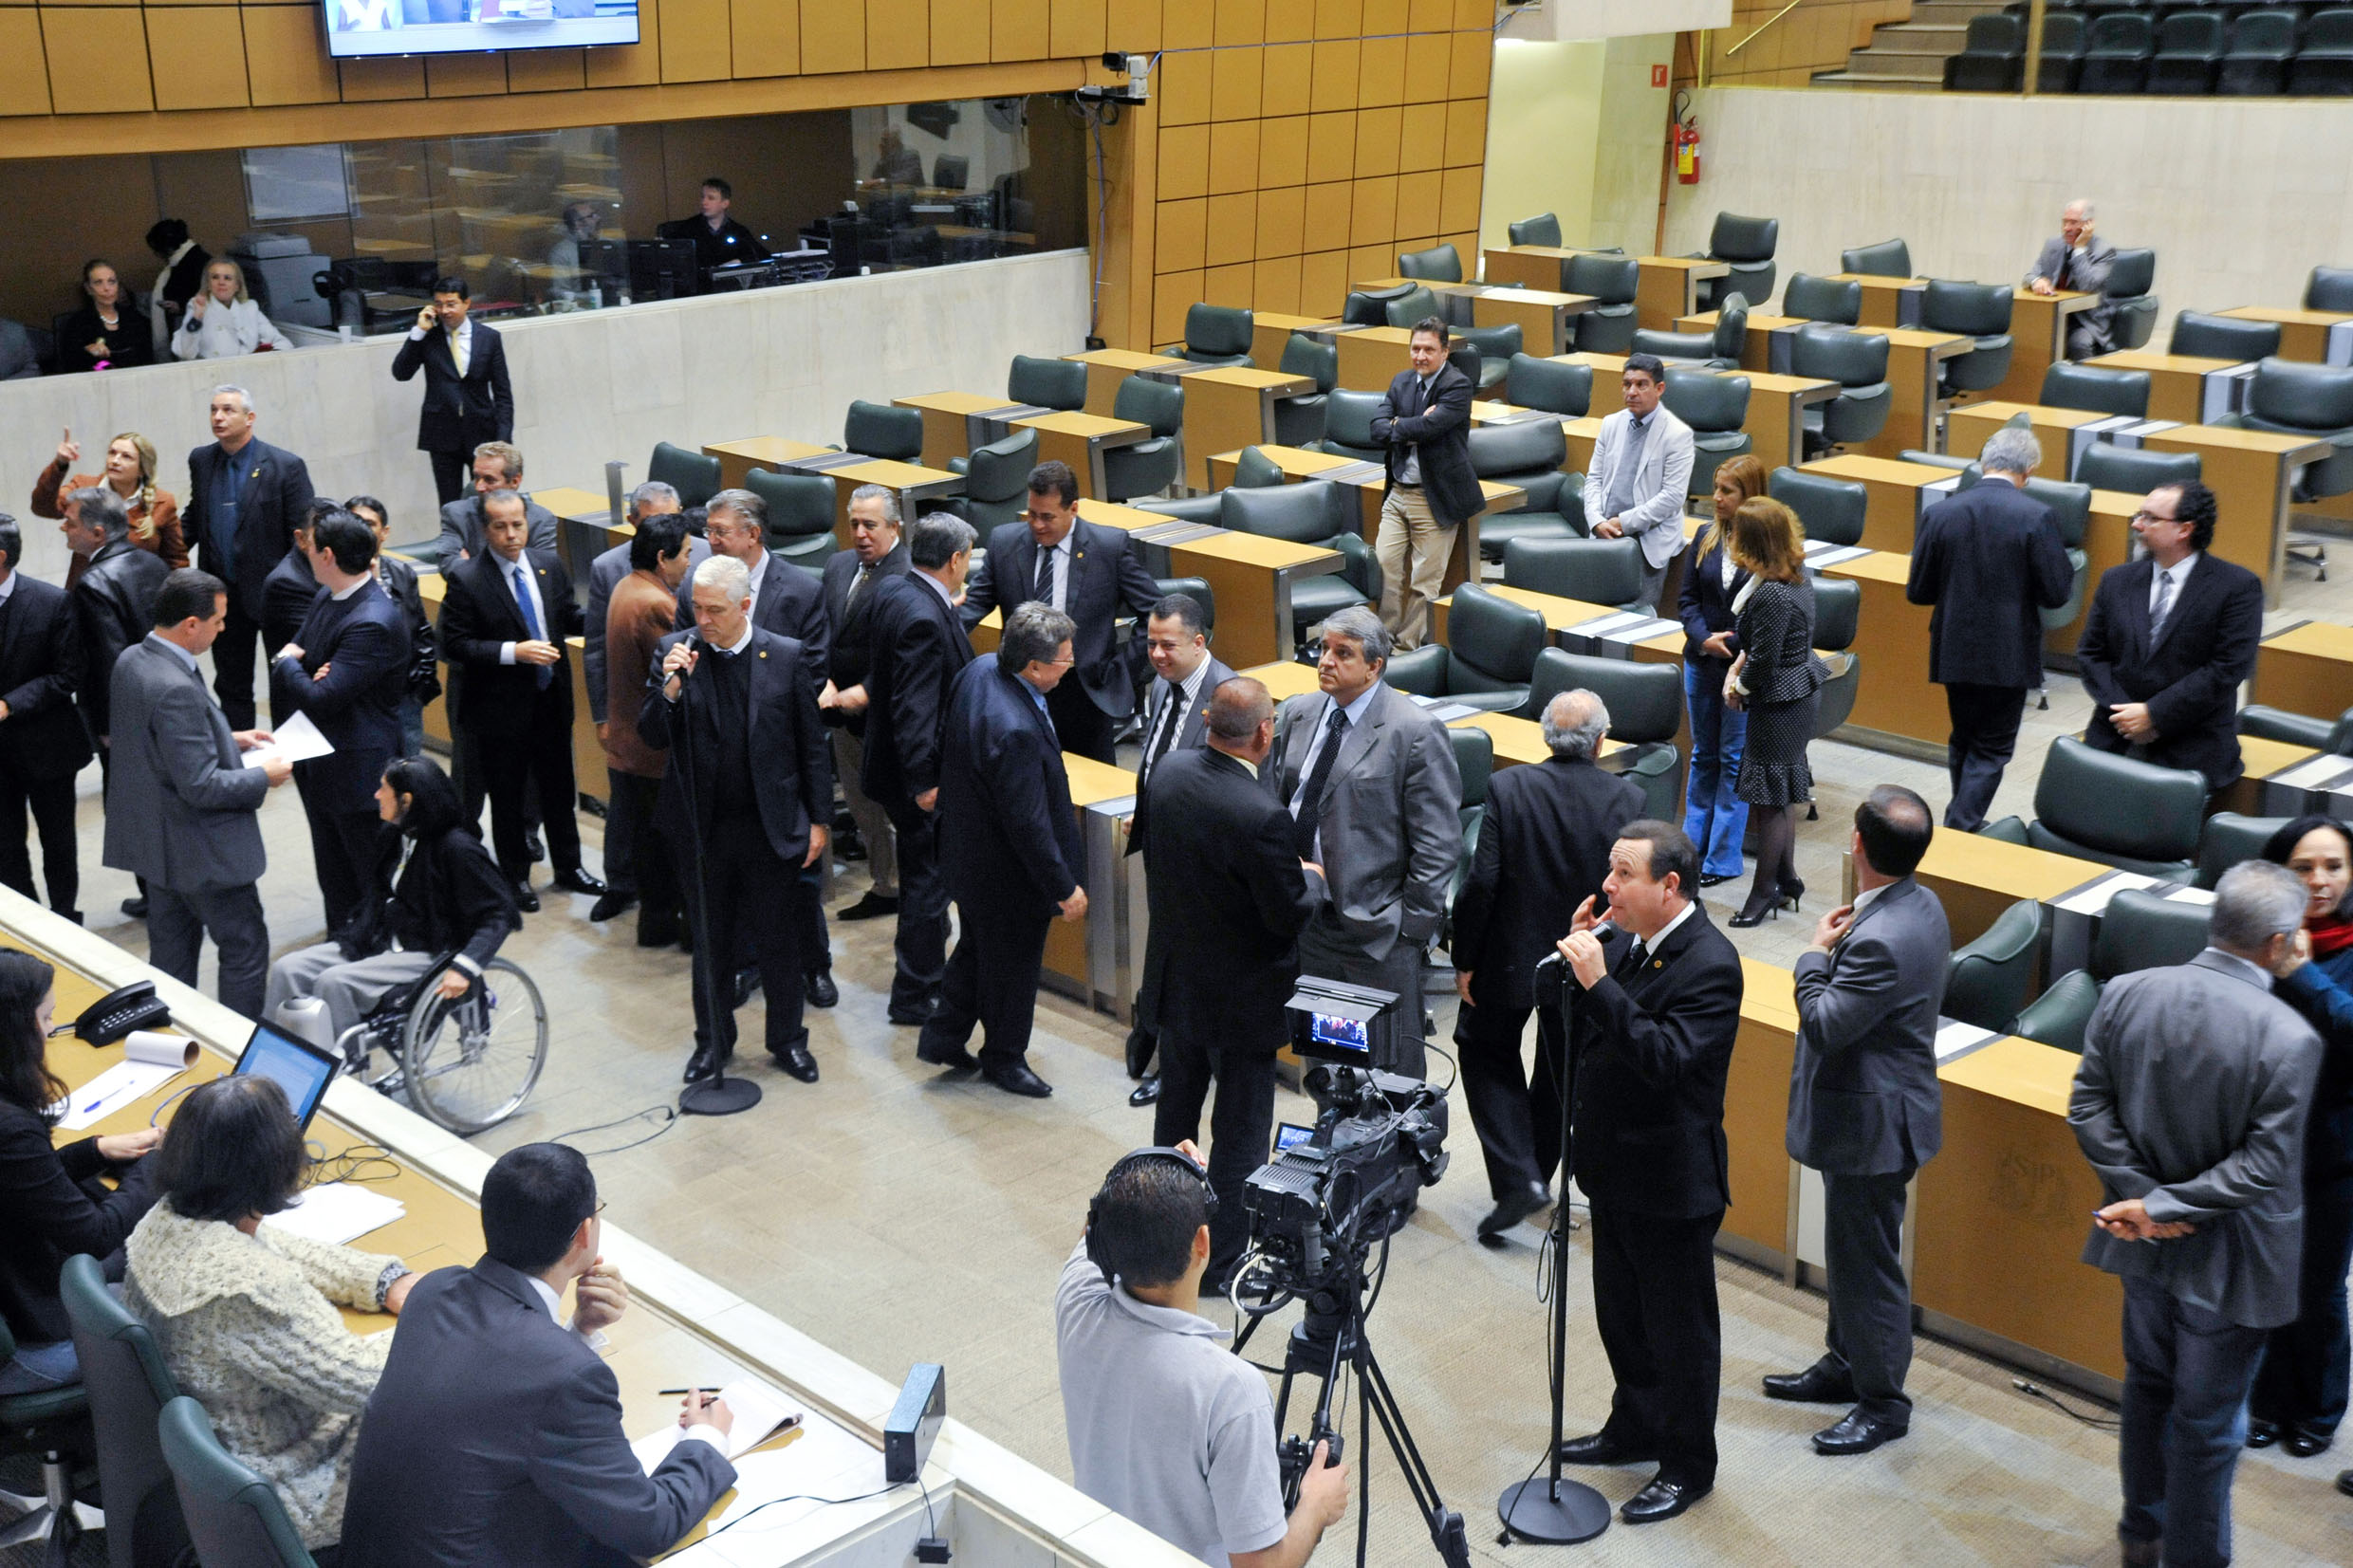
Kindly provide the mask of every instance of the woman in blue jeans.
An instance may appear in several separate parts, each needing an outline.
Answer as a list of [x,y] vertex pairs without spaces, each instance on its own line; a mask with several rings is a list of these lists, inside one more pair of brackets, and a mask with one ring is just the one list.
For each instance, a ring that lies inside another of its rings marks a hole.
[[1744,870],[1742,846],[1749,808],[1733,792],[1747,732],[1748,713],[1726,708],[1722,689],[1737,647],[1732,601],[1751,575],[1732,564],[1729,548],[1730,522],[1743,502],[1766,493],[1767,472],[1758,458],[1743,455],[1728,460],[1716,470],[1713,500],[1714,522],[1689,549],[1678,600],[1679,618],[1686,633],[1684,670],[1692,745],[1684,830],[1701,852],[1701,886],[1711,886],[1738,877]]

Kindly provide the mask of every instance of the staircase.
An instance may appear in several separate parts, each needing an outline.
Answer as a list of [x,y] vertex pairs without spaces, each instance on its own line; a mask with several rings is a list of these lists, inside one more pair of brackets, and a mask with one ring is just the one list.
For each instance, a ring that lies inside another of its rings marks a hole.
[[2000,0],[1915,0],[1908,21],[1875,26],[1869,45],[1850,50],[1845,69],[1814,73],[1810,81],[1817,85],[1890,90],[1940,91],[1944,60],[1962,51],[1968,22],[1975,16],[2002,10]]

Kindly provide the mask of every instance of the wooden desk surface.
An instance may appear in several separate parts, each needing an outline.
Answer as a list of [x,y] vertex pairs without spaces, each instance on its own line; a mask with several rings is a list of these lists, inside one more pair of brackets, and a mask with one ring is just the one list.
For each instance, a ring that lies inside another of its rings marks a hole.
[[2021,285],[2013,288],[2013,304],[2033,304],[2053,305],[2062,317],[2092,308],[2098,304],[2103,297],[2096,293],[2067,290],[2061,290],[2049,295],[2039,294]]
[[2263,649],[2301,654],[2310,656],[2353,662],[2353,626],[2323,621],[2307,621],[2282,631],[2262,640]]
[[1120,444],[1130,444],[1151,438],[1151,427],[1138,422],[1074,412],[1057,411],[1052,413],[1010,421],[1011,425],[1091,440],[1100,440]]
[[1267,312],[1253,312],[1253,324],[1287,331],[1309,331],[1338,324],[1336,319],[1328,316],[1306,316]]
[[609,496],[572,487],[558,487],[528,492],[528,499],[562,519],[569,521],[609,521],[611,507]]
[[2254,305],[2246,305],[2223,309],[2214,313],[2226,318],[2283,325],[2325,328],[2353,320],[2353,314],[2310,310],[2295,307]]
[[2071,431],[2113,416],[2102,412],[2001,401],[1982,401],[1969,404],[1953,412],[1973,420],[1982,420],[1999,426],[2022,415],[2027,416],[2032,428]]
[[1937,482],[1957,477],[1958,471],[1936,466],[1864,454],[1847,453],[1815,460],[1803,465],[1804,471],[1850,480],[1919,489]]
[[899,397],[892,399],[894,406],[965,415],[988,413],[1015,405],[1012,398],[951,391],[944,391]]
[[732,457],[750,467],[776,467],[782,464],[820,455],[827,450],[824,447],[775,436],[756,436],[705,444],[701,450],[704,454],[719,457],[724,463]]
[[1695,279],[1701,281],[1729,276],[1731,271],[1730,264],[1702,257],[1644,255],[1634,258],[1640,267],[1666,270],[1681,270],[1689,273]]
[[1348,335],[1362,341],[1374,341],[1403,346],[1410,345],[1411,332],[1409,328],[1384,326],[1355,327]]
[[1842,272],[1828,275],[1830,281],[1857,283],[1866,289],[1888,289],[1897,290],[1923,288],[1930,280],[1924,277],[1900,277],[1872,273]]
[[965,477],[953,472],[893,460],[878,459],[826,470],[826,476],[852,484],[879,484],[894,489],[914,489],[929,487],[962,488]]
[[2227,369],[2240,361],[2194,356],[2180,356],[2143,350],[2121,350],[2082,360],[2087,367],[2157,373],[2167,372],[2202,375]]
[[[1209,556],[1272,570],[1283,570],[1328,559],[1339,562],[1339,553],[1328,548],[1234,530],[1228,530],[1174,546],[1176,551]],[[1159,523],[1170,521],[1167,517],[1146,513]]]
[[1093,365],[1101,365],[1131,372],[1164,368],[1187,363],[1184,360],[1153,353],[1116,349],[1102,349],[1074,353],[1064,356],[1065,360]]
[[1259,680],[1267,686],[1274,700],[1279,703],[1291,697],[1312,693],[1320,690],[1318,672],[1315,666],[1295,661],[1284,661],[1254,666],[1236,672]]
[[1103,801],[1132,796],[1137,793],[1137,776],[1134,772],[1072,753],[1065,752],[1065,761],[1073,805],[1082,809]]
[[2318,461],[2328,455],[2331,447],[2324,438],[2233,427],[2184,424],[2148,435],[2143,443],[2162,450],[2202,448],[2214,451],[2244,452],[2274,457],[2291,464]]
[[1205,382],[1212,384],[1288,396],[1315,391],[1314,378],[1270,370],[1227,366],[1195,371],[1185,377],[1187,387]]
[[1078,514],[1084,520],[1130,530],[1159,526],[1174,521],[1169,515],[1124,505],[1083,496],[1076,504]]

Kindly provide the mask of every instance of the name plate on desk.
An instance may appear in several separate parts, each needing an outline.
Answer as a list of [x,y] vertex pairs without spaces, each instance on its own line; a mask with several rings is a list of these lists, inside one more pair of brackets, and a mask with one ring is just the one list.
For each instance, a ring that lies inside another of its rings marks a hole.
[[1469,705],[1451,702],[1444,698],[1416,695],[1411,699],[1427,713],[1442,725],[1450,725],[1461,719],[1469,717],[1481,710]]
[[1017,420],[1039,417],[1058,411],[1035,405],[1010,404],[1004,407],[981,412],[969,416],[985,435],[987,441],[1002,440],[1010,434],[1012,423]]
[[2127,421],[2110,433],[2109,438],[2118,446],[2132,449],[2141,448],[2148,438],[2183,427],[2179,421],[2164,420]]
[[2353,322],[2340,322],[2329,326],[2326,341],[2326,364],[2333,366],[2353,366]]
[[2274,774],[2262,782],[2264,809],[2283,815],[2297,815],[2309,810],[2324,810],[2342,819],[2353,815],[2353,758],[2325,754],[2308,759]]
[[1826,541],[1807,541],[1802,564],[1806,570],[1816,572],[1873,553],[1866,547],[1856,545],[1839,545]]
[[1994,1031],[1962,1022],[1941,1018],[1934,1043],[1935,1054],[1939,1067],[1958,1060],[2002,1037]]
[[[2200,378],[2200,423],[2214,424],[2223,415],[2244,412],[2249,388],[2257,366],[2257,362],[2248,362],[2207,373]],[[2331,360],[2338,363],[2352,362],[2347,360]]]
[[1633,644],[1682,630],[1680,622],[1638,610],[1615,612],[1562,629],[1558,635],[1561,644],[1569,651],[1612,657],[1630,657]]
[[835,469],[876,461],[866,454],[843,452],[821,453],[805,458],[795,459],[780,465],[784,471],[821,473]]
[[2112,899],[2125,890],[2146,890],[2169,900],[2212,905],[2212,894],[2207,890],[2167,881],[2152,876],[2120,869],[2107,873],[2047,900],[2050,950],[2045,973],[2055,976],[2077,968],[2088,968],[2099,922]]
[[2084,452],[2096,442],[2115,439],[2119,433],[2147,422],[2128,415],[2115,415],[2074,427],[2068,431],[2067,472],[2072,473]]
[[1361,460],[1356,462],[1321,470],[1306,477],[1340,483],[1363,484],[1386,477],[1385,464]]

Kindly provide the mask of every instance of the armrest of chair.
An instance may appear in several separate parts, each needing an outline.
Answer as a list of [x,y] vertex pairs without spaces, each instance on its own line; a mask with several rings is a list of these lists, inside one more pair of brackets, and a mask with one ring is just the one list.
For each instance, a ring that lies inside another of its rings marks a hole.
[[2251,705],[2239,710],[2236,725],[2238,733],[2322,750],[2327,749],[2334,722],[2263,705]]

